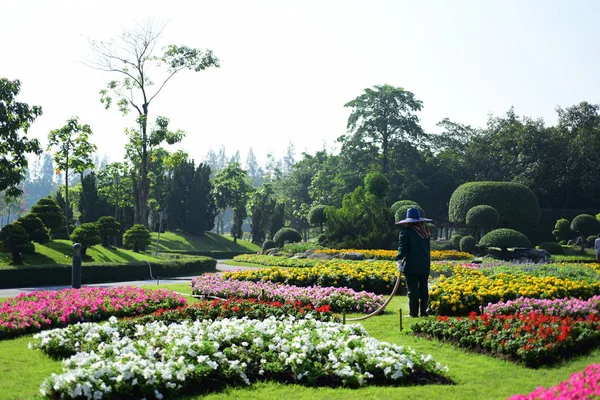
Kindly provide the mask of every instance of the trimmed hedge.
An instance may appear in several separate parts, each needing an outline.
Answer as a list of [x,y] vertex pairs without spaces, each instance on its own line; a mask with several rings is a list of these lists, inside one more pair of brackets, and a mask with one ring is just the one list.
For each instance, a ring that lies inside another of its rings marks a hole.
[[512,229],[501,228],[492,231],[483,236],[480,240],[479,245],[487,247],[494,247],[503,249],[510,248],[531,248],[532,246],[528,238],[522,233]]
[[238,255],[249,254],[255,254],[257,253],[249,250],[245,252],[233,251],[198,251],[176,250],[170,250],[166,251],[159,251],[159,254],[175,254],[193,256],[199,256],[208,257],[216,259],[231,259]]
[[477,248],[476,247],[477,243],[475,238],[472,236],[468,235],[461,238],[460,243],[460,251],[468,253],[473,254],[475,253]]
[[[39,266],[28,266],[0,269],[0,288],[14,288],[19,287],[42,286],[70,285],[72,270],[71,265],[43,265]],[[127,264],[111,263],[91,263],[82,266],[82,284],[86,284],[151,279],[148,265],[145,261]],[[198,274],[216,271],[216,260],[208,257],[196,257],[188,259],[156,262],[151,262],[152,276],[163,278]]]
[[544,242],[535,247],[539,249],[547,250],[551,255],[564,254],[564,250],[562,246],[558,243],[554,242]]
[[534,226],[539,222],[540,212],[538,201],[534,193],[527,187],[521,184],[512,182],[469,182],[458,187],[451,196],[449,203],[449,221],[456,223],[465,224],[468,211],[475,206],[482,205],[489,205],[498,211],[500,225],[514,227],[524,225]]
[[556,239],[552,233],[556,223],[559,219],[564,218],[571,221],[577,216],[581,214],[590,214],[594,215],[600,211],[598,210],[584,209],[540,209],[540,222],[534,227],[519,227],[519,231],[526,235],[533,243],[549,242],[556,241]]

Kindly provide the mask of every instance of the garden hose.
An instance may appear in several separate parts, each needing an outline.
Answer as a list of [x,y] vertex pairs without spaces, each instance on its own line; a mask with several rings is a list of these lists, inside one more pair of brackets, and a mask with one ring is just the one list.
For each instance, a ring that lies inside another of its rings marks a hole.
[[393,298],[399,287],[402,279],[402,272],[398,271],[398,278],[391,294],[387,300],[385,301],[383,305],[373,312],[367,315],[361,317],[355,318],[345,319],[345,321],[358,321],[367,319],[378,314],[383,311],[388,304]]

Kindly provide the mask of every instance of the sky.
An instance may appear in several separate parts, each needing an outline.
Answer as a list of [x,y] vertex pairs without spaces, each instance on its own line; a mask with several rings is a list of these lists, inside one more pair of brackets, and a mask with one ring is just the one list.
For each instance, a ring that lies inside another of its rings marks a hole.
[[582,101],[600,104],[600,1],[471,0],[387,1],[280,0],[162,1],[91,1],[2,0],[0,32],[0,77],[22,81],[19,101],[42,106],[44,114],[35,121],[28,134],[46,144],[49,131],[63,126],[69,117],[76,116],[91,126],[99,155],[116,162],[124,157],[125,128],[135,126],[134,115],[122,116],[117,109],[104,110],[98,92],[119,75],[90,68],[84,62],[92,56],[88,40],[109,40],[149,20],[167,24],[159,40],[159,46],[174,44],[211,49],[221,62],[221,67],[200,72],[182,71],[169,82],[150,106],[150,120],[159,115],[169,117],[171,129],[183,129],[187,134],[183,142],[170,148],[186,150],[196,161],[202,161],[207,152],[224,146],[229,156],[239,150],[243,163],[250,147],[263,165],[269,152],[280,159],[291,143],[299,153],[339,149],[336,139],[345,133],[350,110],[344,104],[362,94],[365,88],[386,84],[410,90],[425,105],[418,115],[425,130],[434,134],[441,130],[435,125],[444,118],[482,128],[490,115],[502,115],[512,106],[518,114],[543,119],[549,126],[556,123],[556,107],[567,107]]

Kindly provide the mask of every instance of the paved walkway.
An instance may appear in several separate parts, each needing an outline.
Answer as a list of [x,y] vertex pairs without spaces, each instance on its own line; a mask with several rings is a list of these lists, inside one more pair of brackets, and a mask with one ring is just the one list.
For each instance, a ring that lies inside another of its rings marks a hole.
[[[21,293],[29,293],[38,290],[58,290],[72,287],[69,285],[65,286],[57,286],[35,287],[4,289],[0,289],[0,298],[7,297],[13,297],[18,295]],[[132,286],[139,286],[157,284],[156,280],[149,279],[147,280],[142,280],[122,282],[113,282],[93,284],[84,285],[84,286],[105,287]],[[233,266],[227,265],[223,263],[224,260],[217,260],[217,265],[216,267],[218,271],[232,271],[244,269],[253,269],[253,267]],[[160,279],[159,283],[162,284],[185,283],[190,283],[193,276],[188,276],[186,277],[177,277],[166,279]]]

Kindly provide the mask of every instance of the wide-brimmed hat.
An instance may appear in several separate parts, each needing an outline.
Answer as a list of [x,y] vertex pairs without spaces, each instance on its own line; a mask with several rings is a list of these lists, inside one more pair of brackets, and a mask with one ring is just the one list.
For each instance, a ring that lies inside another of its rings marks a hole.
[[428,222],[432,221],[431,219],[423,218],[420,215],[419,209],[417,208],[409,208],[407,211],[405,219],[400,221],[396,222],[396,224],[404,224],[409,223],[424,222]]

